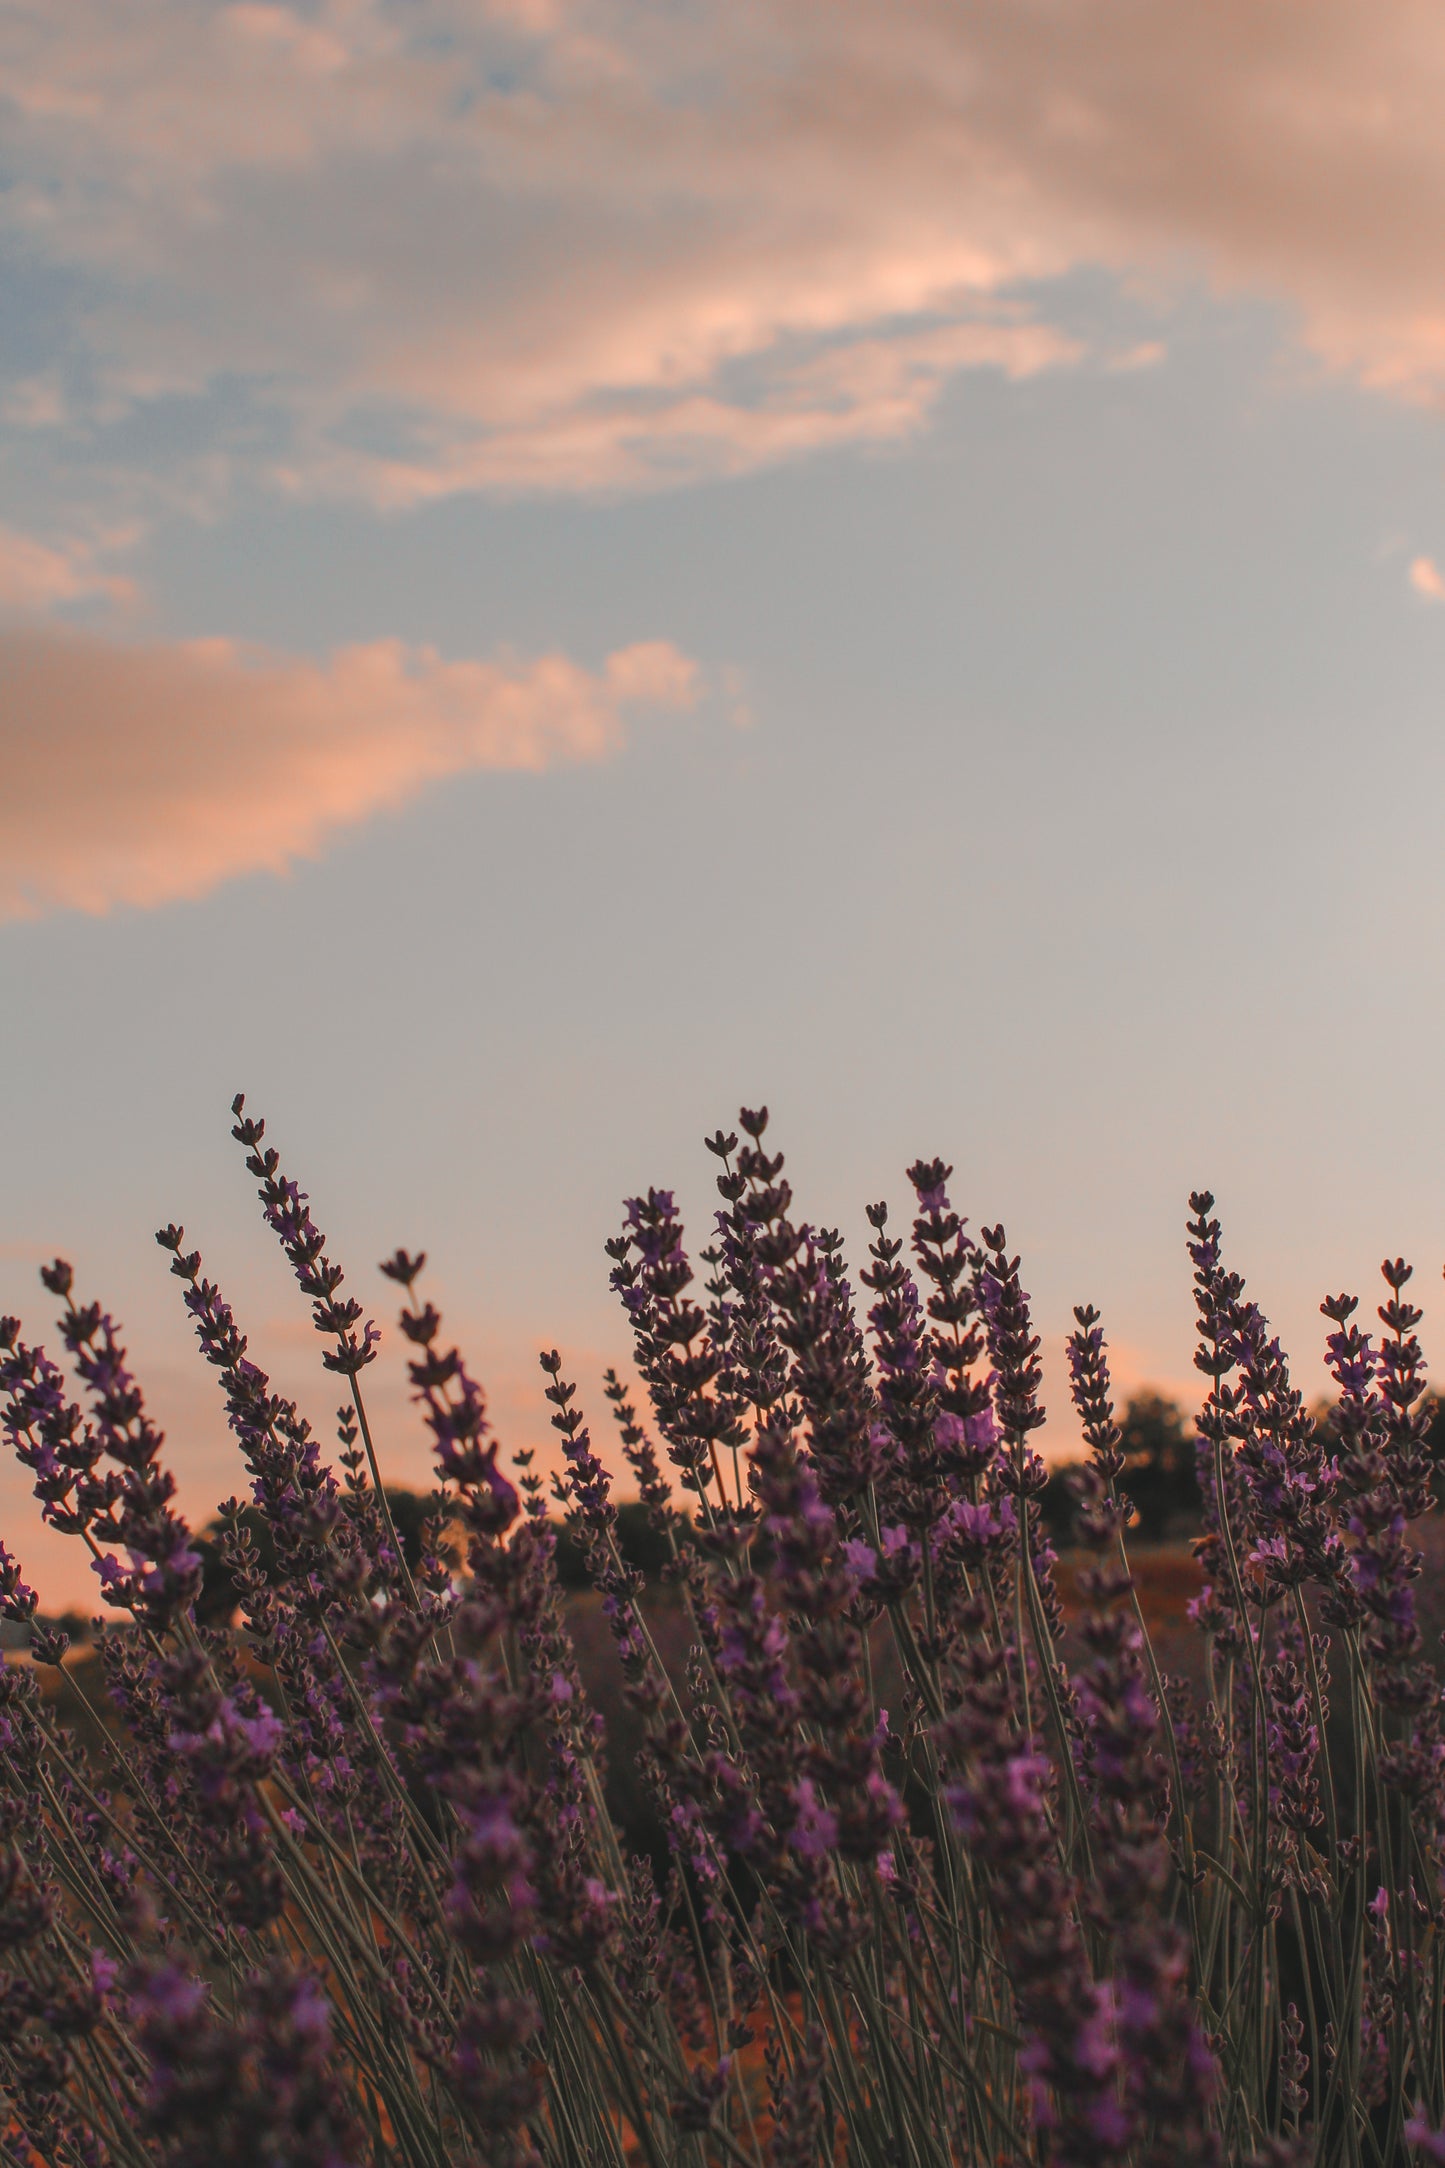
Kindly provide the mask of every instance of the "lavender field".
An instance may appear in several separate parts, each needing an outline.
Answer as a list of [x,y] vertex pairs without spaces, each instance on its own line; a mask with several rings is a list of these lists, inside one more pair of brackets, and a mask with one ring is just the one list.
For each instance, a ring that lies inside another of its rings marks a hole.
[[[225,1407],[250,1494],[221,1507],[227,1605],[205,1607],[199,1550],[112,1318],[50,1264],[60,1360],[4,1321],[3,1428],[48,1521],[94,1555],[108,1617],[80,1665],[5,1552],[4,1614],[30,1636],[0,1674],[3,2157],[24,2168],[136,2163],[703,2168],[703,2164],[1370,2163],[1445,2158],[1445,1689],[1415,1611],[1435,1476],[1410,1267],[1387,1260],[1376,1328],[1351,1294],[1321,1304],[1337,1399],[1317,1421],[1225,1251],[1209,1195],[1189,1200],[1201,1385],[1193,1661],[1161,1671],[1128,1558],[1129,1505],[1101,1320],[1081,1307],[1068,1354],[1089,1460],[1076,1476],[1068,1576],[1042,1529],[1038,1337],[1003,1227],[968,1231],[942,1161],[916,1163],[900,1232],[881,1203],[855,1278],[835,1234],[800,1218],[763,1110],[709,1139],[721,1205],[693,1266],[671,1194],[635,1197],[609,1250],[641,1393],[608,1374],[617,1449],[664,1567],[660,1588],[622,1557],[612,1479],[557,1354],[540,1366],[566,1470],[551,1485],[491,1433],[483,1392],[425,1296],[422,1255],[387,1260],[438,1486],[413,1565],[378,1480],[362,1385],[378,1340],[264,1130],[237,1099],[235,1134],[344,1396],[334,1449],[271,1387],[181,1226],[158,1234]],[[584,1685],[605,1634],[621,1689],[610,1700],[650,1843],[632,1849],[608,1779],[617,1748]],[[556,1571],[563,1538],[595,1593],[566,1592]]]

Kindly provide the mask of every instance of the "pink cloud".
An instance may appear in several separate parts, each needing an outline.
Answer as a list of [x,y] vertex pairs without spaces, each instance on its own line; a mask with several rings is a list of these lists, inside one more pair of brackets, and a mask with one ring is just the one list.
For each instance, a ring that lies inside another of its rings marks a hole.
[[57,547],[0,525],[0,612],[33,613],[46,611],[69,602],[102,595],[116,601],[132,599],[134,591],[130,581],[102,569],[92,546],[74,541]]
[[1423,597],[1434,602],[1445,601],[1445,580],[1433,559],[1425,555],[1419,555],[1409,565],[1409,578],[1412,588]]
[[992,367],[1015,381],[1080,359],[1081,346],[1048,326],[1021,320],[950,325],[888,338],[858,338],[786,358],[774,355],[763,394],[742,405],[713,389],[682,390],[639,411],[611,402],[557,408],[483,435],[456,429],[432,430],[410,456],[381,457],[331,445],[313,447],[307,462],[278,476],[299,494],[321,485],[397,508],[470,489],[514,491],[625,487],[642,481],[733,475],[837,446],[900,440],[923,428],[946,381],[963,367]]
[[1437,296],[1437,207],[1445,188],[1445,18],[1424,0],[1314,0],[1309,8],[1242,0],[1183,10],[1147,0],[921,0],[904,10],[880,0],[731,0],[684,10],[639,9],[623,0],[317,0],[313,7],[205,0],[16,0],[0,14],[0,85],[20,178],[3,210],[22,247],[106,278],[82,325],[110,405],[248,376],[289,439],[273,470],[287,486],[406,502],[456,489],[607,488],[745,468],[922,427],[949,376],[980,365],[1018,373],[1080,361],[1080,347],[1037,318],[1051,281],[1085,264],[1155,284],[1186,276],[1285,302],[1315,355],[1374,387],[1424,399],[1445,392],[1445,310]]
[[555,654],[528,663],[442,660],[435,652],[384,640],[341,650],[324,663],[248,651],[226,640],[133,646],[63,628],[0,630],[0,760],[7,782],[0,800],[0,917],[25,917],[56,906],[101,913],[117,904],[152,905],[203,894],[231,877],[260,870],[277,872],[318,853],[338,831],[408,802],[441,779],[474,770],[529,770],[609,758],[621,748],[629,709],[686,710],[700,695],[697,666],[666,641],[619,649],[595,672]]

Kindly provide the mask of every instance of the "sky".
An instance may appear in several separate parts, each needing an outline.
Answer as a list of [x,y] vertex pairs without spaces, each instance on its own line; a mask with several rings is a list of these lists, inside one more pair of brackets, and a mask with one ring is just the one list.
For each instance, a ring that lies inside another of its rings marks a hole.
[[[197,1522],[244,1479],[152,1229],[181,1221],[268,1368],[325,1432],[337,1393],[227,1130],[244,1089],[384,1337],[369,1383],[386,1472],[428,1481],[380,1257],[412,1246],[512,1445],[547,1441],[537,1351],[562,1348],[606,1452],[600,1370],[629,1352],[603,1248],[630,1193],[672,1186],[702,1242],[714,1200],[703,1135],[765,1101],[804,1216],[841,1227],[859,1261],[873,1199],[906,1213],[908,1162],[942,1153],[972,1224],[1005,1222],[1043,1335],[1051,1452],[1073,1441],[1059,1351],[1077,1301],[1102,1307],[1122,1386],[1192,1395],[1187,1193],[1216,1191],[1227,1249],[1317,1393],[1324,1294],[1373,1291],[1384,1255],[1415,1261],[1428,1354],[1442,1317],[1445,676],[1445,20],[1416,0],[727,0],[0,1],[0,1101],[6,1147],[0,1305],[54,1344],[37,1265],[59,1252],[119,1319]],[[47,1602],[93,1606],[93,1582],[3,1466],[0,1526]]]

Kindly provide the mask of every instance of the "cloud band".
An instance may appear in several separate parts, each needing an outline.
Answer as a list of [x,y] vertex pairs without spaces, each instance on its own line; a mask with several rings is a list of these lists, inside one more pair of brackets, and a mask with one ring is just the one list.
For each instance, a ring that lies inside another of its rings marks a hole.
[[629,710],[686,710],[699,698],[698,668],[667,641],[640,643],[617,651],[595,672],[557,654],[529,662],[452,660],[389,639],[343,649],[325,662],[248,651],[229,641],[131,645],[59,626],[0,630],[0,774],[0,918],[28,917],[59,906],[101,913],[118,904],[153,905],[206,893],[227,879],[313,857],[341,830],[408,802],[442,779],[475,770],[538,771],[558,764],[603,760],[621,749]]

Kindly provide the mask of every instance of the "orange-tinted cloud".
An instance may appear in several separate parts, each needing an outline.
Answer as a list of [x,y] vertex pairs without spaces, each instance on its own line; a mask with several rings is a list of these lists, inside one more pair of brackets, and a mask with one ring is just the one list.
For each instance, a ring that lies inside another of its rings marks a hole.
[[0,770],[0,917],[30,916],[52,906],[102,912],[119,903],[147,905],[203,894],[228,878],[313,857],[337,831],[409,801],[443,777],[474,770],[539,770],[558,763],[602,760],[621,748],[629,709],[685,710],[699,695],[697,667],[666,641],[619,649],[594,673],[557,654],[528,663],[445,661],[434,652],[384,640],[342,650],[325,663],[251,652],[226,641],[131,646],[65,628],[0,630]]
[[1425,398],[1445,390],[1445,307],[1439,299],[1437,238],[1445,186],[1445,15],[1424,0],[1231,0],[1175,9],[1150,0],[850,0],[718,0],[689,10],[641,9],[620,0],[317,0],[310,6],[204,0],[13,0],[0,14],[0,90],[17,179],[0,210],[22,248],[104,279],[79,325],[106,406],[245,382],[276,443],[266,455],[282,482],[405,502],[457,488],[591,488],[739,470],[823,446],[917,429],[951,373],[981,364],[1018,372],[1078,359],[1079,348],[1046,323],[1049,281],[1087,265],[1154,286],[1179,274],[1285,302],[1317,356],[1375,386]]
[[1409,579],[1411,585],[1417,593],[1431,601],[1445,601],[1445,580],[1433,559],[1424,554],[1413,559],[1409,567]]
[[79,542],[56,546],[0,525],[0,612],[32,613],[44,611],[75,601],[103,595],[113,600],[128,600],[134,592],[130,582],[103,569],[97,562],[95,550]]

